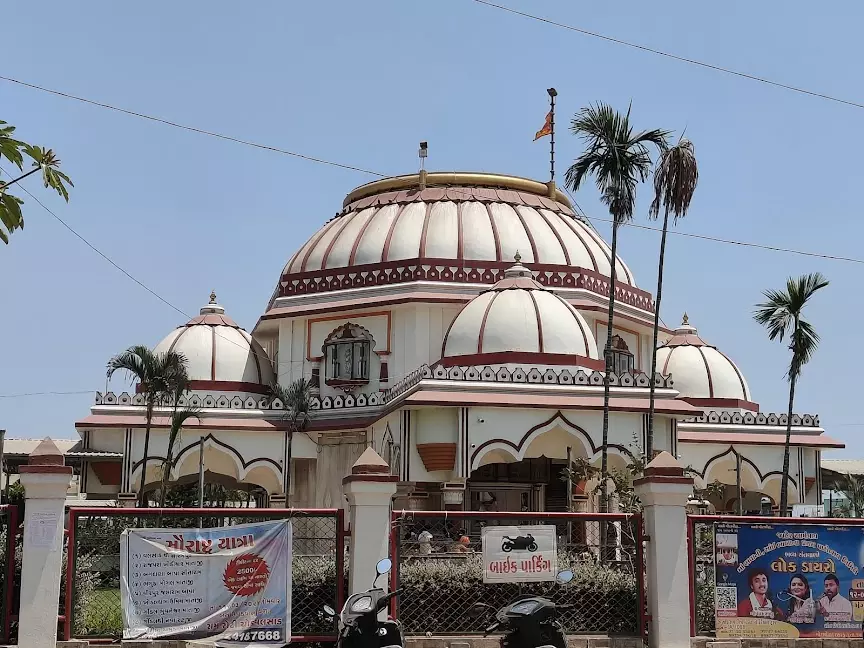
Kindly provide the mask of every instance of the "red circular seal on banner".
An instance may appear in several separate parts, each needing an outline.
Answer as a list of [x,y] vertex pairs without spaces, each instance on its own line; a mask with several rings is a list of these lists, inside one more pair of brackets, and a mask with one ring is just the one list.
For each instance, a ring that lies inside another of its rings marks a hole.
[[223,574],[223,581],[226,588],[238,596],[252,596],[262,591],[268,583],[270,572],[267,562],[257,554],[244,554],[235,558],[228,563]]

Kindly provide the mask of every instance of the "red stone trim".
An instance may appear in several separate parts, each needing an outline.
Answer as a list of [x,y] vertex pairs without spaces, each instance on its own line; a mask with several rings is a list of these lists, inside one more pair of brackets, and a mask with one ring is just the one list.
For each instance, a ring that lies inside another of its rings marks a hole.
[[499,293],[495,292],[487,305],[483,315],[478,337],[477,354],[483,354],[483,342],[486,324],[489,313],[494,302],[497,298]]
[[456,458],[456,443],[435,443],[421,444],[417,443],[416,447],[427,471],[453,471]]
[[211,352],[211,381],[216,381],[216,337],[215,326],[211,328],[211,345],[212,347]]
[[74,472],[71,466],[59,465],[48,465],[40,464],[34,465],[26,464],[19,466],[18,470],[19,474],[66,474],[70,475]]
[[343,485],[353,482],[374,482],[393,483],[399,481],[399,475],[378,475],[350,474],[345,476],[342,481]]
[[422,257],[426,255],[426,239],[431,216],[431,212],[433,203],[426,203],[426,207],[419,246],[419,256]]
[[[401,284],[417,281],[433,281],[447,283],[493,284],[504,278],[504,271],[513,265],[511,261],[468,260],[428,258],[417,258],[368,264],[356,266],[332,268],[282,275],[276,297],[321,293],[368,286]],[[549,288],[583,289],[605,297],[609,295],[610,282],[608,277],[592,269],[551,264],[532,264],[531,268],[540,284]],[[617,297],[619,302],[653,313],[654,306],[650,293],[626,283],[615,281]],[[389,238],[384,253],[389,253]]]
[[463,212],[462,203],[460,202],[456,204],[457,212],[457,228],[458,232],[457,237],[457,259],[464,259],[464,244],[463,221]]
[[339,229],[328,245],[326,250],[321,260],[321,269],[327,268],[327,261],[332,250],[343,232],[351,222],[357,215],[356,213],[350,215],[350,217],[342,217],[341,220],[344,221]]
[[533,234],[528,225],[524,217],[516,207],[517,206],[509,205],[514,210],[526,233],[532,250],[533,257],[532,261],[536,261],[539,257],[536,243]]
[[366,231],[379,212],[381,210],[373,210],[372,214],[368,217],[366,221],[362,226],[356,237],[349,256],[348,265],[353,267],[355,260],[357,251]]
[[706,371],[707,378],[708,382],[709,394],[709,398],[713,399],[714,395],[713,382],[710,367],[708,363],[707,359],[701,347],[695,347],[699,353],[703,361]]
[[[543,212],[546,210],[537,210],[537,212],[543,219],[558,241],[565,258],[565,262],[569,267],[571,264],[571,260],[568,248],[560,234],[546,214]],[[536,253],[535,255],[535,261],[536,259]],[[595,270],[596,268],[596,262],[595,264]],[[518,212],[518,206],[517,209],[517,214]]]
[[484,206],[492,228],[496,252],[496,260],[503,261],[501,244],[497,224],[491,211],[490,203],[486,203]]
[[[318,233],[304,255],[303,259],[300,266],[300,272],[306,272],[308,260],[322,238],[331,228],[338,227],[337,223],[337,219],[333,219],[323,226]],[[283,274],[290,274],[290,268],[287,268],[288,272]]]
[[[409,204],[405,204],[401,205],[397,211],[389,228],[382,251],[381,258],[381,263],[388,263],[389,250],[393,234],[400,218],[403,212]],[[356,267],[364,267],[362,266],[353,266]]]
[[[533,304],[538,331],[538,351],[543,354],[544,351],[543,324],[536,298],[533,292],[529,290],[528,293]],[[586,351],[588,350],[587,343],[586,345]],[[579,323],[577,319],[577,326]],[[583,332],[583,338],[584,336],[584,330]]]
[[223,381],[213,380],[194,380],[190,382],[190,390],[197,391],[228,391],[245,392],[261,394],[270,394],[269,386],[248,382]]
[[730,408],[745,409],[754,412],[759,412],[759,406],[757,403],[740,399],[726,398],[682,398],[686,401],[693,405],[703,407],[712,408]]
[[439,364],[446,367],[457,366],[511,364],[528,364],[580,366],[600,371],[605,370],[605,363],[601,360],[576,355],[510,351],[491,353],[479,353],[475,355],[469,355],[453,356],[442,358]]

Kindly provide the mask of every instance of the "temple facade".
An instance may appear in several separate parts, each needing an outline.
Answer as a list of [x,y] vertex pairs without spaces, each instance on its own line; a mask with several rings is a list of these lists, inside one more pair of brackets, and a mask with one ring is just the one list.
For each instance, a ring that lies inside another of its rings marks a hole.
[[[603,445],[603,380],[611,258],[609,246],[552,183],[484,173],[422,173],[364,184],[347,195],[338,214],[327,222],[287,261],[267,308],[249,333],[233,321],[213,295],[197,317],[173,330],[155,347],[157,351],[177,350],[188,358],[192,389],[181,402],[201,410],[183,429],[170,470],[172,483],[196,482],[202,462],[206,480],[253,492],[261,505],[342,506],[341,480],[366,447],[374,447],[401,479],[397,506],[416,509],[589,510],[596,506],[594,477],[562,479],[567,464],[599,468]],[[693,472],[704,505],[722,511],[743,511],[769,510],[779,499],[787,415],[763,412],[740,370],[727,355],[702,338],[686,316],[678,329],[662,329],[656,375],[650,376],[654,302],[621,259],[617,259],[607,454],[610,468],[625,473],[643,456],[647,436],[650,382],[655,382],[654,450],[668,450]],[[159,408],[152,425],[148,465],[142,465],[145,430],[143,396],[133,391],[98,393],[89,415],[76,423],[83,451],[117,456],[82,462],[81,489],[91,498],[133,499],[135,492],[159,488],[166,451],[172,405]],[[817,415],[793,415],[790,503],[820,503],[819,467],[822,450],[844,447],[824,434]],[[307,430],[289,436],[284,404],[270,397],[271,382],[287,386],[296,380],[311,380],[313,415]],[[285,469],[290,470],[290,493],[284,493]]]

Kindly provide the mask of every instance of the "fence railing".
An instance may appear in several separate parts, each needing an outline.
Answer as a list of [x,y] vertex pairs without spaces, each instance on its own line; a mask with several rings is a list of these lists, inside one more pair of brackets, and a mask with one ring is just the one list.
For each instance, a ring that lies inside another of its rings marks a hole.
[[690,606],[691,636],[709,636],[715,634],[715,586],[716,582],[714,524],[718,522],[727,523],[753,523],[799,525],[817,525],[864,526],[864,519],[832,518],[803,518],[752,516],[710,515],[688,515],[687,526],[687,533],[690,574]]
[[272,509],[214,508],[192,509],[71,508],[69,512],[67,561],[63,604],[65,608],[64,639],[121,638],[123,628],[120,593],[120,536],[126,528],[214,528],[246,523],[291,518],[293,527],[291,628],[292,641],[336,641],[336,625],[320,613],[325,604],[341,609],[346,587],[345,552],[345,528],[342,509]]
[[0,644],[8,643],[10,639],[12,619],[17,610],[15,594],[16,579],[15,574],[17,537],[18,525],[18,510],[16,506],[0,505]]
[[[642,518],[637,514],[411,511],[395,511],[392,516],[391,549],[394,563],[390,588],[406,588],[392,612],[402,623],[406,634],[480,634],[491,619],[474,606],[483,603],[497,609],[509,603],[521,594],[544,595],[559,603],[574,603],[574,608],[562,611],[560,618],[567,632],[632,636],[643,636],[646,627],[645,618]],[[485,526],[524,526],[553,524],[556,528],[559,570],[571,569],[575,578],[565,586],[550,582],[525,584],[507,583],[483,583],[481,535]],[[458,539],[467,535],[470,542],[466,552]]]

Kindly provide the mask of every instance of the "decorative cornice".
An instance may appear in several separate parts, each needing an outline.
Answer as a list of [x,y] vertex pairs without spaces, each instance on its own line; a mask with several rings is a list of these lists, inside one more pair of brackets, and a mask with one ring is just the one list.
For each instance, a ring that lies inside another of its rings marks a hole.
[[[426,258],[395,261],[283,274],[274,298],[335,291],[368,286],[400,284],[415,281],[428,281],[461,284],[494,284],[503,279],[505,270],[512,266],[512,262],[494,261],[441,259]],[[558,288],[582,289],[608,298],[610,287],[610,278],[592,269],[544,264],[532,264],[535,280],[545,287],[553,289]],[[620,281],[616,285],[616,301],[649,312],[654,312],[654,304],[650,293]]]
[[[766,426],[787,426],[787,413],[724,412],[709,411],[700,416],[680,421],[679,426],[689,423],[720,424]],[[799,427],[810,427],[817,428],[821,427],[818,415],[804,414],[792,414],[792,425]]]
[[[508,369],[504,367],[497,369],[487,366],[462,366],[448,367],[423,365],[403,378],[386,391],[367,394],[312,397],[312,411],[327,411],[360,408],[378,408],[387,405],[411,390],[423,380],[435,380],[573,386],[583,386],[594,387],[603,385],[603,373],[598,371],[587,372],[582,370],[524,368]],[[256,410],[267,412],[279,412],[285,409],[281,401],[267,396],[233,396],[195,393],[178,401],[180,407],[188,406],[205,409]],[[96,392],[95,406],[144,406],[144,395],[122,392],[119,396],[112,392]],[[648,389],[650,385],[648,376],[642,373],[625,373],[620,375],[612,374],[611,386],[615,387]],[[655,375],[655,387],[661,389],[672,389],[674,384],[671,376]],[[174,403],[166,403],[167,408]]]

